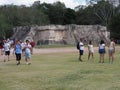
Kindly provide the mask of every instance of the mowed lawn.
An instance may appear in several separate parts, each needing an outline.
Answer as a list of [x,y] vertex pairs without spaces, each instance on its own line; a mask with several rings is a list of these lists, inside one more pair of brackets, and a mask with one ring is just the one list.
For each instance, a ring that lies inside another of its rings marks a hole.
[[99,62],[99,58],[98,53],[94,54],[94,62],[93,60],[89,61],[87,59],[87,52],[83,57],[84,62],[79,62],[78,59],[78,53],[77,52],[73,53],[63,53],[49,54],[33,55],[32,58],[32,64],[30,65],[26,65],[23,57],[21,64],[22,65],[17,66],[15,60],[14,60],[7,62],[0,62],[0,90],[120,90],[120,53],[118,52],[116,52],[115,57],[115,61],[113,64],[109,64],[108,61],[108,56],[106,53],[105,59],[105,63],[103,64],[97,62]]

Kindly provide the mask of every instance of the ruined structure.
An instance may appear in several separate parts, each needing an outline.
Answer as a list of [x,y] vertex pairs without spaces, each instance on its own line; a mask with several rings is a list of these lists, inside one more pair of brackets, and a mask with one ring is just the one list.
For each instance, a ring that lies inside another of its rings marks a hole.
[[25,26],[17,27],[13,28],[14,34],[12,37],[12,39],[19,39],[24,40],[28,39],[30,40],[34,40],[36,44],[43,45],[48,44],[46,45],[55,44],[67,44],[72,45],[76,44],[77,40],[78,42],[80,38],[83,38],[84,39],[84,43],[87,44],[89,40],[92,40],[94,44],[98,44],[101,39],[103,39],[107,42],[109,39],[109,32],[106,31],[106,27],[98,25],[47,25],[45,26]]

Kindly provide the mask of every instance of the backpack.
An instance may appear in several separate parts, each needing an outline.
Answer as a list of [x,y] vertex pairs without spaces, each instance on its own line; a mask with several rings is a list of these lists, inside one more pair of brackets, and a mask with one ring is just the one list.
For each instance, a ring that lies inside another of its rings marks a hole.
[[76,48],[77,46],[78,51],[80,49],[79,42],[78,42]]

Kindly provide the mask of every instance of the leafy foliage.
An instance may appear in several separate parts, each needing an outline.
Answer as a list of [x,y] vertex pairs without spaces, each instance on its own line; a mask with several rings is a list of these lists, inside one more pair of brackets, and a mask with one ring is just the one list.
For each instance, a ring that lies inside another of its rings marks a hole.
[[76,18],[76,24],[83,25],[88,25],[101,24],[102,23],[100,19],[98,19],[98,18],[94,13],[93,8],[94,10],[93,6],[89,6],[87,7],[84,9],[85,8],[80,8],[76,13],[77,17]]
[[111,37],[118,39],[120,39],[120,14],[118,14],[114,16],[111,21],[110,26],[111,33]]
[[100,2],[97,3],[99,4],[94,5],[94,14],[103,22],[101,23],[107,27],[108,30],[108,25],[114,13],[114,9],[113,5],[112,5],[108,2],[104,1],[100,1]]
[[67,8],[64,12],[64,24],[72,24],[76,22],[75,19],[76,21],[76,12],[73,10],[69,8]]
[[13,33],[8,29],[10,29],[10,25],[8,24],[6,19],[4,15],[2,14],[0,14],[0,38],[5,39],[6,37],[4,36],[9,36],[11,34],[9,33]]

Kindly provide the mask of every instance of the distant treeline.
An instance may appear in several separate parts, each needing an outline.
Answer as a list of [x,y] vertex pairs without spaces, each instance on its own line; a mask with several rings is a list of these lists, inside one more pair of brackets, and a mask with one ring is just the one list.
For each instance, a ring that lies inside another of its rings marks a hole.
[[28,7],[24,5],[19,6],[13,5],[8,5],[0,6],[0,39],[6,38],[11,36],[12,34],[12,28],[16,26],[20,26],[39,25],[58,24],[63,25],[70,24],[87,25],[103,25],[107,26],[108,31],[109,29],[113,34],[110,35],[115,36],[115,38],[118,38],[120,33],[119,28],[120,30],[120,14],[119,10],[120,11],[119,7],[115,7],[107,2],[103,1],[101,1],[94,5],[85,7],[86,6],[78,6],[74,9],[68,8],[67,9],[64,3],[58,1],[52,4],[46,3],[40,3],[40,1],[37,1],[32,4],[32,5]]

